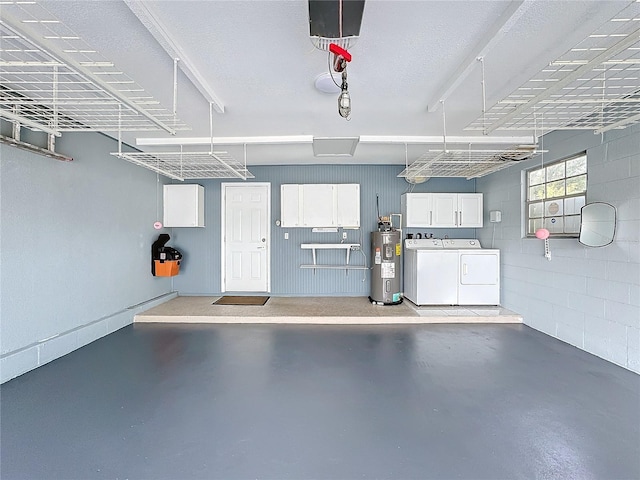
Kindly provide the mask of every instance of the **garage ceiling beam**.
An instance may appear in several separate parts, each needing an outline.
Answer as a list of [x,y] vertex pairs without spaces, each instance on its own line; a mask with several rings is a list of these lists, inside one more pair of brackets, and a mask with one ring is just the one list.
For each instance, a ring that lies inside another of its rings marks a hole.
[[178,44],[167,31],[166,27],[163,24],[149,9],[143,1],[137,0],[124,0],[125,3],[136,16],[144,26],[152,35],[158,43],[173,60],[179,59],[178,65],[193,84],[205,98],[207,102],[213,104],[215,110],[219,113],[225,113],[225,106],[204,77],[198,70],[193,63]]
[[483,38],[478,42],[476,46],[460,64],[451,77],[441,84],[436,93],[428,103],[428,111],[432,112],[436,111],[441,102],[446,100],[458,87],[467,77],[476,66],[478,57],[484,57],[498,41],[500,41],[505,35],[528,9],[531,4],[531,1],[518,0],[510,3],[503,13],[487,32]]

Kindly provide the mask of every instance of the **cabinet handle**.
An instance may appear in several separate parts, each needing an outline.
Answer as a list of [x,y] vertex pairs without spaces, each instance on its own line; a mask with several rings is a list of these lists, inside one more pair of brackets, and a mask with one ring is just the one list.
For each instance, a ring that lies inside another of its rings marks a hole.
[[460,225],[461,227],[463,223],[462,216],[462,211],[460,211],[459,214]]
[[458,226],[458,211],[455,211],[455,223],[454,221],[455,226]]
[[433,218],[433,211],[430,211],[430,219],[429,224],[430,226],[433,225],[432,216]]

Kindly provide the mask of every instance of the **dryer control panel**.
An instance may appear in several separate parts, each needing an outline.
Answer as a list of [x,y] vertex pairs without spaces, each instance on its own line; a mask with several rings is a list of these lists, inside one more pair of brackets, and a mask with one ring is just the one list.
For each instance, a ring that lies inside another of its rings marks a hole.
[[442,239],[443,244],[443,248],[448,249],[478,249],[482,248],[479,240],[475,239]]

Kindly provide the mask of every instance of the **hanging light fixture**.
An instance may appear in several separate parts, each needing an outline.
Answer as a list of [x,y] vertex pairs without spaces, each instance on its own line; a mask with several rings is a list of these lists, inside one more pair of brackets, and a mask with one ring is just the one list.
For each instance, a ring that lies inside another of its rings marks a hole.
[[341,117],[350,120],[351,106],[351,101],[350,96],[348,90],[347,75],[346,68],[342,73],[342,79],[341,92],[338,98],[338,111]]
[[347,62],[351,62],[351,54],[346,50],[336,44],[332,43],[330,46],[330,52],[334,54],[333,69],[337,72],[342,72],[341,92],[338,98],[338,111],[340,116],[350,121],[351,105],[350,95],[348,91],[347,72]]

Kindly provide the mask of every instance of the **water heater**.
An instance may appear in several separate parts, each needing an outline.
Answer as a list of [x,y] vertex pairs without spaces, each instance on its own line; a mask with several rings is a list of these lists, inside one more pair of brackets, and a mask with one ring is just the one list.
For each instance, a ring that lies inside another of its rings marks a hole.
[[371,302],[380,304],[389,305],[398,304],[402,302],[401,290],[401,281],[400,260],[402,248],[401,241],[400,232],[391,230],[389,231],[379,231],[371,233],[372,257],[371,291],[370,298]]

